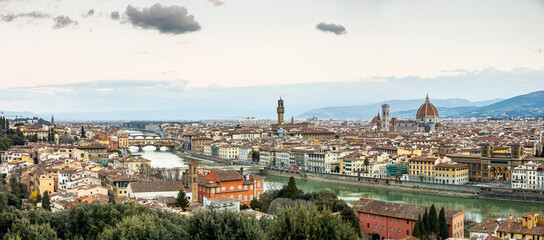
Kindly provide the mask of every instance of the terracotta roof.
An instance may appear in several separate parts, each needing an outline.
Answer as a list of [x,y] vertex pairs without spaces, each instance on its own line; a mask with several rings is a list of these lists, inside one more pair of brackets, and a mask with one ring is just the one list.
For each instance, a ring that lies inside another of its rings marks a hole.
[[417,119],[419,119],[430,116],[437,117],[439,117],[439,114],[436,108],[430,101],[428,95],[427,96],[425,103],[422,104],[418,110],[416,116]]
[[530,229],[522,226],[522,222],[520,218],[517,222],[513,221],[508,221],[501,224],[497,230],[498,231],[500,232],[517,233],[529,235],[544,235],[544,226],[540,224],[537,225],[537,226]]
[[145,192],[159,192],[178,191],[181,189],[185,189],[183,186],[182,182],[168,181],[153,181],[149,182],[133,182],[129,184],[131,188],[132,192],[136,193]]
[[491,219],[487,219],[478,224],[473,226],[468,230],[469,232],[488,233],[495,233],[495,232],[499,226],[499,225],[496,219],[492,218]]
[[239,171],[235,170],[214,170],[213,173],[218,177],[220,181],[226,181],[243,180],[243,176]]
[[[362,199],[354,204],[355,211],[363,213],[368,213],[376,215],[392,217],[413,220],[417,220],[420,215],[423,216],[425,211],[425,207],[407,204],[391,202],[368,199]],[[452,217],[463,212],[458,210],[449,210],[445,210],[446,219],[449,224]]]

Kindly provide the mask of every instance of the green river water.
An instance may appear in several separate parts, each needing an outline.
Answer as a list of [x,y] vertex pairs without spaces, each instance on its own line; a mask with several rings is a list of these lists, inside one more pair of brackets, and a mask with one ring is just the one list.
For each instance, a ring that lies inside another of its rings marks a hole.
[[[325,189],[335,192],[341,198],[350,203],[360,198],[365,198],[426,206],[433,204],[438,207],[444,207],[450,209],[464,210],[466,220],[479,222],[488,217],[496,217],[521,216],[524,212],[533,211],[544,213],[544,203],[527,203],[506,201],[477,199],[445,196],[439,196],[407,191],[403,191],[358,185],[334,183],[322,181],[306,180],[297,179],[297,187],[305,192],[319,191]],[[151,160],[152,166],[169,168],[176,167],[186,167],[190,160],[182,158],[170,152],[156,151],[144,151],[139,153]],[[288,182],[288,178],[279,176],[265,175],[265,189],[275,189],[280,188]],[[211,161],[202,161],[198,163],[202,166],[208,166],[215,165]]]

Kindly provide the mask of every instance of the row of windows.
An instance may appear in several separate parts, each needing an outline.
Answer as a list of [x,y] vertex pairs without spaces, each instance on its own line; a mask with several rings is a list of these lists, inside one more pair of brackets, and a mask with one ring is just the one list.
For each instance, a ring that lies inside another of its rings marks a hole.
[[[378,227],[377,224],[374,224],[374,231],[378,231]],[[410,230],[406,230],[406,235],[410,236]],[[370,224],[368,223],[367,222],[367,226],[368,230],[370,228]],[[385,226],[381,226],[383,232],[384,230],[385,232]],[[392,234],[393,230],[393,227],[390,227],[390,231]],[[398,232],[400,235],[401,231],[401,228],[398,228]],[[361,222],[360,224],[362,224]]]

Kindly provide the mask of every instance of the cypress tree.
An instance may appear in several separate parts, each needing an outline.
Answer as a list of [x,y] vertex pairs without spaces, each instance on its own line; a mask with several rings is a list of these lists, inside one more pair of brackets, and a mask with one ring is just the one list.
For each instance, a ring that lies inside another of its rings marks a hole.
[[437,237],[439,234],[440,230],[438,218],[435,206],[433,204],[430,209],[428,219],[429,217],[429,221],[430,229],[429,234],[434,233]]
[[84,127],[82,125],[81,130],[81,137],[82,139],[86,138]]
[[417,238],[421,239],[420,225],[421,223],[421,214],[420,216],[419,214],[418,219],[415,223],[412,231],[412,236],[416,237]]
[[45,191],[43,196],[42,199],[42,208],[44,208],[46,210],[51,211],[50,200],[49,192],[47,191]]
[[425,230],[425,236],[426,236],[431,233],[430,228],[429,217],[428,213],[427,208],[425,208],[425,212],[422,219],[423,221],[423,227]]
[[297,199],[298,195],[298,189],[296,183],[296,182],[293,176],[291,176],[289,180],[288,184],[285,189],[283,196],[284,198],[293,199],[293,200]]
[[423,217],[420,221],[419,227],[420,237],[418,238],[423,239],[427,239],[427,232],[425,227]]
[[445,215],[445,211],[443,207],[442,207],[439,214],[439,220],[438,218],[440,231],[438,235],[440,239],[445,239],[449,238],[449,230],[447,225],[447,221]]

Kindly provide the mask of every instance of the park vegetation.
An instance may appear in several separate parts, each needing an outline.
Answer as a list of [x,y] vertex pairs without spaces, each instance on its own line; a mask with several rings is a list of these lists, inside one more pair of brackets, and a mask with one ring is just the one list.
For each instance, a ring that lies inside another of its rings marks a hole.
[[[121,203],[112,202],[107,204],[97,202],[77,204],[65,210],[51,211],[50,193],[46,192],[41,196],[38,192],[25,193],[16,177],[9,179],[10,183],[0,185],[0,239],[99,239],[103,240],[118,239],[238,239],[361,239],[360,231],[354,227],[351,217],[355,217],[352,210],[348,211],[345,202],[338,199],[334,193],[327,191],[306,194],[297,189],[294,181],[280,190],[265,193],[268,197],[275,196],[271,202],[268,198],[265,203],[258,201],[251,202],[252,207],[269,208],[270,203],[275,201],[277,206],[271,205],[275,212],[272,218],[264,217],[259,219],[245,214],[228,211],[212,211],[196,210],[190,217],[170,212],[152,209],[148,207],[127,202]],[[184,192],[180,191],[176,204],[181,208],[189,206]],[[331,212],[342,212],[341,216],[335,216]],[[280,204],[282,200],[287,201],[286,205]],[[36,203],[41,203],[41,207],[37,207]]]
[[423,217],[420,216],[414,225],[413,236],[423,240],[438,239],[445,239],[449,238],[449,232],[445,215],[445,211],[442,207],[439,214],[437,214],[436,209],[434,205],[432,205],[429,211],[425,210]]

